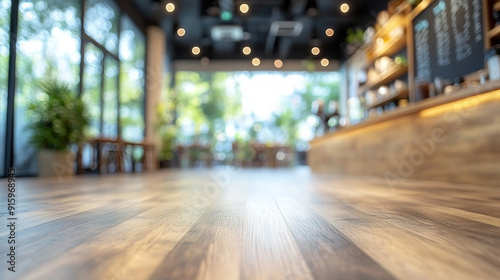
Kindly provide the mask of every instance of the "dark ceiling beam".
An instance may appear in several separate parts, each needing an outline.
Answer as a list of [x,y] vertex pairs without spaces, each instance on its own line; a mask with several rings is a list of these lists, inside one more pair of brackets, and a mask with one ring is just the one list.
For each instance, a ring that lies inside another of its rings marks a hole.
[[289,13],[294,17],[299,16],[304,14],[305,9],[307,5],[308,0],[288,0],[290,3]]
[[[321,16],[315,17],[316,20],[331,23],[345,24],[346,23],[359,22],[359,17],[351,16],[343,16],[339,17],[327,16],[323,16],[319,15]],[[219,20],[218,16],[208,15],[202,15],[201,20],[209,19],[210,20]],[[233,21],[233,22],[237,22],[246,20],[249,18],[239,17],[239,16],[235,14]],[[268,17],[264,17],[252,16],[253,19],[256,20],[268,21],[270,18]],[[297,15],[291,20],[300,20],[301,18],[305,18],[308,16],[302,15]],[[280,9],[276,7],[275,7],[275,9]],[[280,18],[276,20],[280,20],[282,18]]]
[[287,58],[289,55],[293,46],[293,40],[290,38],[281,38],[280,42],[279,40],[279,44],[278,57],[281,58]]
[[[294,21],[298,20],[298,17],[303,16],[306,11],[306,7],[311,4],[310,2],[315,0],[285,0],[283,9],[286,11],[287,16],[287,20]],[[283,58],[287,58],[292,50],[295,41],[291,38],[279,38],[278,45],[278,57]]]
[[218,0],[218,4],[221,11],[227,11],[233,13],[234,13],[234,5],[235,7],[233,0]]
[[[277,39],[275,35],[270,32],[270,27],[269,29],[265,47],[265,54],[268,55],[272,54],[273,52],[274,47],[276,39]],[[281,12],[279,8],[277,8],[277,7],[273,9],[271,18],[271,22],[276,21],[280,19]]]

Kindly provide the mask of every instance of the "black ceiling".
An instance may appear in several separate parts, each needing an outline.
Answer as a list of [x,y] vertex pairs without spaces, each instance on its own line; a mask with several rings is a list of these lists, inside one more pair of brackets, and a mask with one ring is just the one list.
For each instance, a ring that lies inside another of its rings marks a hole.
[[[258,57],[262,59],[303,59],[308,58],[319,59],[323,58],[344,60],[345,56],[342,50],[342,45],[346,36],[347,28],[358,26],[364,28],[373,23],[378,12],[385,9],[388,1],[384,0],[339,0],[209,0],[133,0],[136,4],[147,23],[160,25],[167,35],[168,45],[173,59],[199,59],[205,56],[212,60],[217,59],[249,59],[241,51],[244,46],[250,46],[252,50],[251,57]],[[216,41],[211,36],[212,26],[225,25],[241,26],[246,35],[242,41]],[[273,36],[270,32],[271,23],[277,21],[300,21],[303,27],[301,34],[295,37],[287,37]],[[221,13],[224,9],[233,13],[233,18],[229,21],[221,20]],[[177,9],[172,13],[168,13],[165,9],[166,2],[173,2]],[[248,14],[243,14],[238,10],[241,3],[247,3],[250,8]],[[321,53],[317,56],[311,55],[311,48],[314,44],[321,48]],[[195,45],[201,46],[201,53],[197,56],[192,55],[191,48]],[[350,5],[349,11],[345,14],[340,11],[339,7],[344,2]],[[184,28],[187,33],[181,38],[174,33],[180,27]],[[325,32],[326,28],[333,28],[336,33],[331,37],[326,36]]]

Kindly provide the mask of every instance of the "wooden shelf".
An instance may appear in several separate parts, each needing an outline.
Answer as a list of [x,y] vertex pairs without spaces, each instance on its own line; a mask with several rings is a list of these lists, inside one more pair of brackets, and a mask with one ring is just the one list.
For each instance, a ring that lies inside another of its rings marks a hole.
[[359,94],[361,94],[373,88],[383,85],[385,85],[393,81],[402,76],[408,72],[408,67],[396,66],[380,75],[381,77],[378,81],[372,82],[370,82],[359,88],[358,93]]
[[405,18],[404,11],[395,14],[391,16],[391,18],[382,26],[378,29],[374,35],[374,41],[378,38],[383,38],[387,37],[390,32],[396,28],[401,26],[404,27],[405,25]]
[[366,105],[364,106],[368,109],[370,109],[385,105],[395,100],[399,99],[408,98],[408,92],[406,89],[406,91],[393,95],[387,94],[389,95],[382,99],[381,99],[376,102],[372,104]]
[[500,2],[496,2],[493,6],[493,11],[497,11],[500,10]]
[[495,38],[500,37],[500,25],[495,26],[493,29],[492,29],[487,32],[488,37],[491,39],[491,38]]
[[381,46],[373,45],[371,50],[368,51],[367,56],[367,60],[371,63],[377,59],[383,56],[390,56],[395,54],[406,46],[406,36],[401,36],[401,37],[390,41]]
[[371,44],[365,44],[359,49],[350,56],[350,58],[354,57],[360,53],[366,53],[366,64],[368,65],[372,63],[376,59],[382,56],[389,56],[397,52],[406,46],[406,36],[404,35],[399,38],[389,40],[382,46],[377,46],[375,42],[377,38],[387,39],[391,31],[400,26],[406,29],[406,24],[405,20],[407,11],[405,9],[393,15],[392,15],[388,22],[378,29],[375,33]]
[[446,95],[440,95],[436,97],[425,99],[416,103],[411,103],[406,107],[371,118],[354,125],[344,127],[333,133],[329,133],[310,141],[311,144],[316,144],[340,135],[375,125],[381,123],[400,118],[406,116],[419,113],[424,110],[432,108],[467,98],[500,90],[500,81],[490,81],[489,83],[472,88],[462,88],[453,92],[452,94]]

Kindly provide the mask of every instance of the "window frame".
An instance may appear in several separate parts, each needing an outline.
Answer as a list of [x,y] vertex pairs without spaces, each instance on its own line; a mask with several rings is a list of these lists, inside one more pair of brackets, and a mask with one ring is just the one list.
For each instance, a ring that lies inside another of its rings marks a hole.
[[[119,53],[119,49],[122,21],[123,17],[128,17],[131,21],[143,35],[145,47],[144,58],[144,85],[142,91],[142,97],[143,107],[141,113],[144,123],[146,123],[147,85],[147,71],[148,39],[146,29],[146,23],[134,9],[127,4],[133,4],[132,1],[125,3],[115,0],[107,0],[116,5],[118,12],[118,28],[117,32],[118,44],[117,55],[108,50],[85,32],[85,12],[87,0],[80,0],[80,51],[79,82],[77,86],[77,94],[81,96],[84,92],[84,81],[83,77],[85,69],[85,48],[86,44],[92,44],[103,52],[102,68],[103,72],[101,78],[101,96],[100,133],[102,133],[103,117],[103,105],[102,100],[104,92],[105,66],[106,57],[109,57],[117,61],[118,71],[115,84],[116,86],[116,106],[117,138],[121,138],[120,111],[120,77],[121,69]],[[9,53],[7,83],[7,99],[6,118],[5,147],[0,147],[5,149],[4,158],[0,160],[4,160],[4,167],[0,174],[0,178],[5,177],[8,173],[9,169],[14,166],[14,156],[15,126],[14,128],[16,77],[17,45],[17,41],[19,17],[19,8],[20,0],[11,0],[9,28]],[[143,136],[146,136],[146,129],[143,129]]]

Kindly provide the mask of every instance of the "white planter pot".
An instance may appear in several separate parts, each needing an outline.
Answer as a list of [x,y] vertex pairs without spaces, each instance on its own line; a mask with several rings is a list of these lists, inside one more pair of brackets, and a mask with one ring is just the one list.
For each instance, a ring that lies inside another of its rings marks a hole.
[[38,171],[39,176],[45,177],[50,176],[59,176],[57,177],[66,176],[73,176],[75,173],[75,154],[71,151],[60,152],[51,150],[39,150],[38,155],[37,161],[38,165]]

